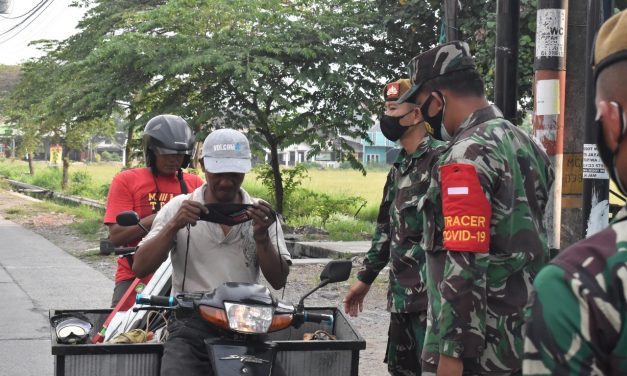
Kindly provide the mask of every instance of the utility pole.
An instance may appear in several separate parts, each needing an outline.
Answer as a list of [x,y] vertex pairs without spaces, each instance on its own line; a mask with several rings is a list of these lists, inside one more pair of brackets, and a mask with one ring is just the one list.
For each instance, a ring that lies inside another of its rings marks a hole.
[[459,39],[459,35],[457,21],[457,17],[459,9],[458,4],[458,0],[443,0],[446,31],[445,29],[446,41],[449,42],[454,41]]
[[553,165],[556,177],[547,209],[546,216],[547,229],[549,234],[549,246],[553,252],[560,249],[561,219],[562,170],[564,141],[563,137],[564,129],[565,88],[566,76],[566,41],[568,6],[568,0],[538,0],[537,13],[536,45],[534,65],[534,102],[533,131],[534,137],[545,149]]
[[504,117],[515,124],[517,115],[517,72],[520,7],[519,0],[497,0],[496,51],[494,94],[495,103],[503,113]]
[[[609,177],[602,162],[599,157],[596,145],[597,131],[594,120],[596,115],[596,107],[594,101],[596,89],[591,65],[587,64],[585,75],[585,109],[583,169],[583,216],[582,237],[587,237],[607,227],[609,214]],[[593,52],[594,38],[603,21],[610,17],[612,10],[612,2],[604,0],[588,0],[586,43],[586,56],[590,62]]]

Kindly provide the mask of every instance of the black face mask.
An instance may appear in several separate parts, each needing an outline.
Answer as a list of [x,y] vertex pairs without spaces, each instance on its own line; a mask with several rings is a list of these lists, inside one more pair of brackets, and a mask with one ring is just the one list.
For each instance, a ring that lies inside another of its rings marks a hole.
[[627,131],[626,126],[627,126],[622,106],[616,102],[611,102],[616,104],[621,115],[620,118],[620,125],[621,133],[618,140],[618,146],[614,151],[610,150],[605,143],[602,120],[600,117],[594,120],[598,131],[597,136],[597,147],[600,157],[605,165],[609,175],[623,195],[627,196],[627,190],[623,185],[620,177],[616,168],[615,161],[626,132]]
[[[444,105],[437,114],[433,116],[429,116],[428,111],[430,105],[432,101],[435,97],[431,94],[428,99],[424,102],[420,108],[423,119],[428,123],[431,129],[429,133],[436,139],[443,141],[450,141],[451,137],[443,126]],[[443,103],[445,103],[443,95],[438,91],[437,91]]]
[[252,219],[245,210],[254,205],[248,204],[218,203],[213,203],[211,204],[205,204],[209,211],[207,214],[201,214],[199,219],[202,220],[226,225],[233,226],[246,222]]
[[394,142],[399,140],[403,135],[410,127],[408,126],[402,126],[399,121],[414,110],[410,110],[410,111],[403,115],[398,117],[383,115],[379,118],[380,123],[380,127],[383,134],[387,139]]

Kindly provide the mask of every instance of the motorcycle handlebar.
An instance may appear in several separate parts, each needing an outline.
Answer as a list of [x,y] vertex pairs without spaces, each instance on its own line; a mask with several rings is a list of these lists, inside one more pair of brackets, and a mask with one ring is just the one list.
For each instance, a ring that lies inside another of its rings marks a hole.
[[304,322],[309,322],[319,323],[323,322],[327,323],[330,325],[332,325],[334,321],[334,316],[330,314],[324,314],[312,313],[306,311],[302,313]]
[[150,295],[136,294],[136,304],[145,304],[154,306],[167,307],[172,307],[176,305],[176,299],[172,296],[166,296]]

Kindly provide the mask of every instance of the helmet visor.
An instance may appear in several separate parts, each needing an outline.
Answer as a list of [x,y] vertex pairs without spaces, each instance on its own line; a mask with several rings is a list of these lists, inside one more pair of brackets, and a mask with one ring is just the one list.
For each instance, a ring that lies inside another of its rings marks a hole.
[[180,155],[190,155],[192,154],[192,150],[185,150],[187,149],[181,150],[175,150],[162,147],[155,146],[151,146],[151,148],[156,154],[163,155],[171,155],[175,154]]

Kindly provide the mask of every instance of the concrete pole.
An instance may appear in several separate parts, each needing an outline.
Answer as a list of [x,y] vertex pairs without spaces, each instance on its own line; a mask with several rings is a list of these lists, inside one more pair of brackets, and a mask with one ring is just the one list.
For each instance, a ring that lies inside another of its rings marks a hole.
[[444,0],[443,2],[445,18],[446,30],[446,42],[454,41],[459,39],[459,35],[457,22],[458,8],[458,0]]
[[546,223],[549,234],[549,247],[553,250],[560,250],[560,240],[562,179],[563,149],[566,69],[566,45],[568,6],[568,0],[538,0],[537,15],[536,44],[534,67],[535,71],[534,80],[534,104],[533,131],[534,137],[544,148],[550,158],[554,168],[556,177],[546,214]]
[[[597,131],[594,121],[596,114],[596,107],[594,102],[595,94],[595,84],[591,65],[587,64],[585,68],[585,122],[583,126],[584,131],[583,186],[582,237],[588,237],[608,226],[609,212],[609,177],[599,157],[596,145]],[[586,54],[590,62],[592,53],[594,37],[605,18],[604,11],[607,6],[603,0],[588,0],[586,43]]]
[[576,0],[569,3],[567,21],[568,26],[567,51],[566,94],[564,125],[564,159],[562,177],[561,245],[562,249],[580,240],[583,226],[583,167],[584,131],[588,124],[586,117],[586,73],[590,65],[590,59],[586,52],[586,46],[588,14],[589,10],[587,1]]
[[497,11],[495,65],[494,90],[494,101],[497,107],[502,111],[505,118],[511,122],[516,123],[517,111],[517,92],[518,50],[520,7],[519,0],[497,0]]

